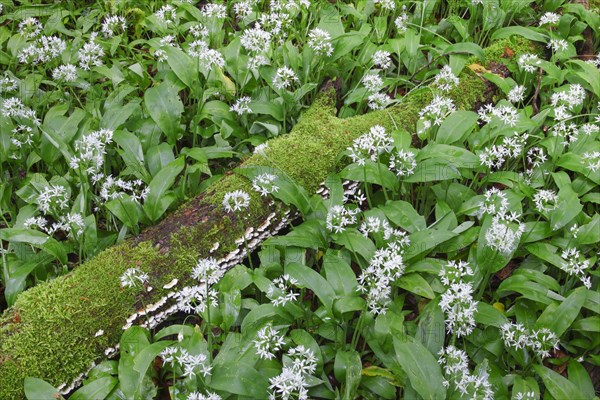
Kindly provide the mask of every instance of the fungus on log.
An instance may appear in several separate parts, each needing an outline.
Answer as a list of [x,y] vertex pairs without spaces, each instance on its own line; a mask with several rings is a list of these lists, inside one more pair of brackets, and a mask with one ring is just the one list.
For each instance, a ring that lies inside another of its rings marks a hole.
[[[66,391],[73,387],[95,363],[114,353],[124,327],[134,324],[157,325],[176,310],[173,297],[178,290],[191,283],[190,271],[197,258],[215,257],[225,269],[243,261],[246,255],[243,243],[244,234],[255,248],[266,238],[275,234],[290,222],[290,210],[283,204],[265,199],[252,190],[249,181],[241,175],[229,174],[214,184],[202,194],[186,203],[156,226],[147,229],[138,237],[132,238],[104,251],[64,276],[32,288],[21,294],[14,305],[3,313],[0,319],[0,399],[23,398],[23,380],[27,375],[42,378]],[[392,131],[397,125],[413,133],[420,112],[433,98],[432,89],[424,88],[406,95],[397,105],[390,108],[347,119],[335,118],[335,91],[331,88],[320,95],[289,134],[270,141],[266,157],[256,153],[241,165],[275,166],[309,191],[314,192],[327,176],[339,167],[338,154],[351,144],[353,140],[377,123]],[[494,101],[491,84],[466,67],[460,78],[460,85],[447,95],[454,100],[458,109],[473,109],[485,102]],[[514,70],[516,58],[526,52],[536,52],[536,47],[530,42],[517,38],[497,42],[485,50],[488,66],[502,64]],[[224,212],[221,205],[225,192],[242,189],[251,194],[251,206],[245,211],[244,222]],[[127,268],[138,267],[148,274],[152,291],[121,287],[119,278]]]

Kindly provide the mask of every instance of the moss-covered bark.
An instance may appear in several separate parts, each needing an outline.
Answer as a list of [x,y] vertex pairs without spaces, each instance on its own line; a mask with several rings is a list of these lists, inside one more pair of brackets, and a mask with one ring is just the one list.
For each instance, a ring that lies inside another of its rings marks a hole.
[[[168,294],[188,284],[194,259],[211,256],[220,259],[224,266],[230,266],[244,256],[240,241],[249,226],[255,228],[250,237],[256,245],[286,224],[286,210],[283,205],[258,196],[244,177],[232,174],[225,177],[200,196],[187,203],[156,226],[148,229],[141,235],[105,251],[65,276],[37,286],[21,294],[14,306],[4,312],[0,320],[0,399],[14,399],[23,397],[23,379],[27,376],[41,377],[56,385],[69,384],[94,363],[103,358],[106,350],[117,345],[123,327],[133,313],[138,316],[130,322],[143,323],[150,318],[168,315],[172,300]],[[289,135],[272,140],[266,152],[268,158],[255,154],[245,161],[244,165],[268,165],[272,162],[309,191],[314,191],[325,178],[338,167],[337,155],[357,137],[377,123],[391,129],[399,125],[410,132],[414,131],[419,111],[432,100],[432,90],[422,90],[407,96],[397,105],[388,109],[344,120],[335,117],[334,101],[330,93],[323,95],[308,109]],[[450,93],[459,108],[471,109],[489,95],[486,82],[468,70],[462,74],[460,86]],[[243,216],[244,222],[222,211],[221,203],[225,192],[240,189],[252,194],[251,206]],[[149,274],[151,291],[121,287],[119,278],[129,267],[137,267]],[[510,42],[502,42],[485,51],[489,59],[502,62],[506,46],[515,46]],[[532,51],[530,43],[518,41],[520,48],[514,50],[514,58],[525,50]],[[143,305],[157,304],[156,309],[140,317],[139,312]],[[165,288],[174,279],[178,279],[177,286]]]

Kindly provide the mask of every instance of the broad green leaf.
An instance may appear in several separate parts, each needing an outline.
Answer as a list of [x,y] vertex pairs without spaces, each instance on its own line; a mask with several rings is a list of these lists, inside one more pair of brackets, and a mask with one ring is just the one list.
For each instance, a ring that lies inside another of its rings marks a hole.
[[433,400],[438,399],[442,400],[446,398],[446,389],[442,384],[444,379],[442,375],[441,369],[437,361],[427,348],[420,343],[407,336],[403,336],[402,338],[394,337],[393,341],[397,360],[403,370],[406,374],[411,385],[423,399],[429,399]]
[[530,377],[524,378],[517,375],[512,389],[512,393],[511,400],[516,400],[520,399],[517,397],[520,393],[521,398],[527,393],[533,392],[535,400],[539,399],[540,392],[539,387],[537,382],[534,378]]
[[368,261],[372,257],[376,250],[374,243],[369,239],[365,237],[355,229],[347,229],[343,232],[335,235],[334,242],[343,246],[357,255],[359,255]]
[[600,77],[598,73],[598,69],[592,64],[581,60],[568,60],[567,63],[574,67],[571,71],[575,73],[575,74],[578,79],[574,79],[569,75],[567,76],[572,78],[568,80],[574,83],[578,83],[588,90],[590,90],[596,97],[600,96]]
[[149,190],[149,193],[144,203],[144,210],[148,216],[152,221],[156,221],[161,217],[172,202],[175,199],[171,197],[165,197],[166,193],[173,184],[178,174],[183,170],[185,163],[184,157],[179,157],[164,168],[154,177],[148,186]]
[[396,285],[410,292],[429,299],[433,299],[435,297],[435,293],[429,284],[420,274],[416,273],[407,273],[401,277],[396,281]]
[[548,212],[552,229],[556,231],[568,224],[571,221],[582,211],[583,207],[579,200],[577,193],[573,190],[572,186],[569,184],[563,186],[558,193],[558,207],[552,211]]
[[215,390],[225,392],[256,399],[263,398],[268,391],[269,382],[265,376],[260,373],[253,367],[244,363],[236,362],[215,365],[212,371],[209,387]]
[[444,54],[457,53],[464,53],[474,55],[481,61],[484,62],[485,58],[483,50],[480,46],[475,43],[465,42],[459,42],[461,43],[456,43],[449,46],[444,49]]
[[361,356],[354,350],[342,351],[344,350],[338,350],[335,357],[334,366],[334,373],[336,378],[339,382],[343,382],[343,391],[342,400],[351,400],[356,398],[358,386],[360,385],[362,368]]
[[174,145],[178,138],[180,131],[180,119],[184,109],[177,88],[166,80],[158,85],[150,88],[144,93],[144,101],[145,107],[148,113],[166,136],[169,144]]
[[550,309],[550,312],[544,311],[536,323],[537,328],[546,327],[553,331],[559,338],[563,335],[579,315],[579,312],[586,299],[588,290],[584,287],[579,287],[572,292],[560,305],[553,310],[549,306],[546,310]]
[[523,26],[509,26],[511,27],[506,27],[495,30],[491,36],[491,40],[493,41],[505,38],[512,36],[521,36],[525,38],[530,40],[535,41],[542,43],[546,43],[548,40],[548,36],[535,30],[535,29]]
[[51,385],[43,380],[38,378],[31,377],[27,377],[24,381],[24,387],[25,395],[28,400],[46,400],[63,399],[63,398],[59,391]]
[[477,305],[477,311],[475,315],[475,321],[486,326],[493,326],[499,328],[508,321],[507,317],[503,314],[497,309],[491,305],[480,301]]
[[347,260],[343,258],[339,251],[330,249],[324,254],[322,268],[327,280],[339,297],[345,295],[347,296],[355,294],[358,284],[355,274]]
[[429,228],[415,232],[410,235],[409,234],[410,244],[405,251],[405,260],[407,261],[419,258],[427,254],[437,246],[442,243],[456,236],[456,234],[450,231],[437,230]]
[[264,242],[263,246],[295,246],[314,249],[325,248],[326,244],[324,228],[319,221],[309,220],[296,227],[289,233],[283,236],[275,236],[270,238]]
[[404,179],[404,182],[419,183],[457,179],[461,178],[461,174],[457,167],[448,161],[433,158],[429,158],[417,163],[414,174]]
[[548,392],[556,399],[585,399],[587,398],[576,385],[565,378],[561,375],[546,367],[541,365],[533,365],[534,369],[541,378]]
[[501,298],[515,292],[522,294],[524,297],[542,304],[551,304],[552,300],[548,296],[549,290],[545,287],[537,283],[530,280],[524,276],[520,275],[513,275],[501,283],[496,292]]
[[374,184],[377,184],[389,189],[394,189],[398,183],[398,179],[394,173],[390,171],[386,165],[385,165],[367,160],[364,166],[362,166],[353,163],[344,168],[339,174],[342,178],[360,182],[366,182]]
[[594,385],[586,368],[579,362],[573,359],[571,359],[568,364],[568,380],[576,385],[585,396],[586,399],[590,399],[594,398],[595,394],[595,390]]
[[139,219],[138,206],[132,199],[129,195],[123,195],[118,198],[109,201],[105,205],[109,211],[128,227],[133,229],[137,229]]
[[21,228],[5,228],[0,230],[0,239],[8,242],[21,243],[25,243],[35,245],[42,245],[49,239],[48,235],[42,232],[31,229]]
[[136,110],[140,109],[139,101],[133,101],[135,102],[130,102],[123,106],[114,107],[106,111],[103,115],[101,120],[99,124],[101,128],[109,129],[113,131],[122,126],[130,117]]
[[167,62],[175,74],[185,85],[193,90],[198,78],[197,68],[191,57],[180,49],[173,46],[162,46],[161,48],[166,52],[167,58]]
[[419,214],[409,202],[399,200],[389,202],[384,206],[379,207],[385,214],[386,217],[395,224],[411,233],[422,230],[426,228],[425,218]]
[[478,115],[476,112],[460,110],[453,113],[443,121],[437,132],[436,139],[436,143],[447,144],[460,143],[465,139],[468,134],[472,131],[476,124],[478,119]]
[[95,380],[89,383],[82,387],[72,394],[69,398],[71,400],[92,400],[103,399],[107,397],[115,387],[118,383],[118,378],[113,376],[106,376]]
[[427,305],[421,312],[419,316],[419,320],[415,337],[418,340],[429,350],[431,354],[438,354],[444,345],[445,337],[445,321],[444,314],[437,301],[430,301]]
[[148,345],[141,349],[138,354],[136,354],[133,360],[134,363],[133,368],[138,374],[137,384],[136,386],[138,391],[142,386],[143,381],[148,369],[152,363],[161,352],[167,347],[175,343],[171,341],[159,341]]
[[325,278],[311,268],[305,266],[297,263],[290,263],[285,268],[286,273],[298,281],[298,286],[307,288],[313,291],[317,297],[321,300],[322,303],[331,313],[334,299],[337,297],[334,290]]

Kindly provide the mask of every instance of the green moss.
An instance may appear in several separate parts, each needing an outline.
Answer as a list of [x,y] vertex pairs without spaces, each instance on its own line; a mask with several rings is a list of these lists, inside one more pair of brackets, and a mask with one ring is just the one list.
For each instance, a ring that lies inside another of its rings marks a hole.
[[[536,43],[519,36],[511,36],[511,37],[498,40],[492,43],[484,49],[484,55],[488,68],[491,62],[505,65],[513,74],[517,69],[517,61],[520,55],[530,53],[540,55],[542,52],[542,47]],[[476,63],[481,61],[474,57],[469,59],[468,63]]]
[[[121,288],[119,278],[126,269],[137,266],[146,271],[165,265],[160,254],[146,244],[132,249],[125,245],[116,246],[102,253],[67,276],[37,286],[20,295],[13,309],[0,320],[0,335],[3,339],[0,345],[0,360],[7,359],[11,361],[0,363],[0,380],[12,379],[21,382],[18,386],[2,386],[0,397],[4,399],[14,398],[22,389],[22,381],[27,376],[41,377],[56,385],[69,381],[90,366],[106,348],[118,342],[125,319],[133,312],[137,290]],[[105,335],[95,338],[95,333],[101,329],[105,331]],[[10,394],[3,393],[10,388]]]

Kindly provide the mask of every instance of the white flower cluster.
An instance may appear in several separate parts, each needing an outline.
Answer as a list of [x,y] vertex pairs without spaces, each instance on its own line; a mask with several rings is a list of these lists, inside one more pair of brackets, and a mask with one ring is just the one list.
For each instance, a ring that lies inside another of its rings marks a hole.
[[78,213],[62,213],[69,207],[69,195],[66,188],[60,185],[49,185],[44,188],[37,197],[38,209],[46,216],[52,216],[54,220],[50,225],[46,218],[40,216],[27,218],[23,223],[25,228],[30,229],[35,226],[49,235],[52,235],[59,230],[63,231],[73,238],[79,237],[84,232],[85,224],[82,215]]
[[375,5],[379,4],[383,10],[390,11],[391,11],[395,10],[396,4],[397,3],[393,0],[374,0]]
[[269,400],[273,400],[277,399],[288,400],[296,399],[301,400],[308,400],[308,384],[306,377],[315,373],[317,365],[317,358],[311,350],[301,345],[288,350],[287,355],[291,361],[284,366],[281,373],[269,380],[271,385],[269,387],[272,391],[269,395]]
[[256,25],[254,28],[246,29],[243,33],[240,38],[241,45],[247,51],[251,53],[261,53],[268,50],[270,46],[271,42],[271,34],[268,32],[262,29],[260,25]]
[[392,61],[390,57],[391,56],[389,52],[387,51],[382,50],[378,50],[373,54],[372,58],[372,62],[374,67],[377,67],[381,69],[388,69],[392,65]]
[[514,393],[513,391],[513,396],[514,400],[536,400],[537,398],[535,391],[529,391],[529,392],[522,393],[524,392],[520,392]]
[[331,232],[340,233],[345,231],[346,227],[355,223],[357,219],[356,216],[360,211],[359,209],[350,209],[342,205],[334,205],[329,209],[326,219],[326,223],[327,229]]
[[180,291],[176,293],[175,298],[177,302],[177,306],[180,311],[187,313],[193,312],[198,314],[204,312],[210,307],[214,307],[218,305],[218,292],[212,287],[221,279],[225,272],[214,258],[199,259],[196,265],[192,270],[191,277],[197,280],[201,284],[189,287],[185,287]]
[[177,19],[177,13],[175,9],[172,5],[165,5],[158,10],[155,14],[156,18],[162,23],[168,26],[174,23]]
[[464,281],[465,278],[473,276],[474,273],[468,263],[461,261],[457,262],[451,260],[441,269],[439,274],[442,282],[446,287],[446,291],[441,295],[440,306],[446,315],[446,326],[448,331],[459,337],[471,334],[475,326],[475,322],[474,317],[477,311],[477,306],[478,302],[473,299],[473,289],[472,284]]
[[205,38],[209,36],[209,32],[207,27],[204,25],[200,23],[196,23],[196,24],[191,25],[188,30],[191,35],[196,38]]
[[277,176],[272,174],[267,173],[263,173],[255,177],[252,181],[252,185],[253,189],[260,193],[263,197],[278,191],[279,187],[273,183],[277,178]]
[[221,4],[213,3],[207,3],[202,9],[201,14],[206,18],[217,18],[222,19],[227,17],[227,11],[225,5]]
[[284,336],[279,334],[277,330],[273,328],[272,323],[270,322],[257,332],[257,336],[255,340],[253,340],[256,350],[256,354],[261,358],[266,359],[271,359],[275,358],[275,353],[281,350],[281,349],[285,344]]
[[390,156],[389,165],[389,169],[395,172],[397,176],[404,176],[406,177],[414,174],[417,164],[416,158],[415,154],[411,151],[405,151],[401,149],[394,153]]
[[309,32],[308,39],[308,46],[314,51],[317,56],[321,56],[324,55],[328,57],[332,55],[334,49],[331,43],[331,37],[329,33],[323,29],[315,28]]
[[104,20],[102,24],[102,28],[101,30],[105,37],[110,38],[114,37],[115,32],[122,32],[126,30],[126,21],[124,17],[120,16],[112,15],[108,15]]
[[234,112],[240,116],[245,114],[252,113],[252,111],[249,106],[252,100],[251,97],[247,96],[243,96],[236,100],[236,102],[230,107],[230,111]]
[[564,261],[563,261],[561,265],[561,269],[567,273],[572,276],[576,276],[583,283],[586,288],[591,289],[591,281],[590,277],[585,274],[586,270],[590,267],[590,261],[582,258],[580,252],[575,248],[568,248],[562,252],[561,256]]
[[21,35],[27,38],[32,39],[37,37],[41,32],[43,28],[42,24],[34,17],[28,17],[20,22],[18,26],[18,30]]
[[448,92],[457,86],[460,82],[458,77],[453,73],[449,65],[445,65],[436,76],[434,80],[434,85],[438,87],[442,92]]
[[538,330],[529,331],[523,324],[508,322],[501,326],[500,333],[506,347],[510,347],[517,350],[522,349],[530,349],[542,359],[550,356],[550,350],[554,349],[558,349],[558,339],[555,333],[545,327]]
[[384,87],[384,83],[381,77],[380,77],[377,72],[374,73],[368,73],[363,77],[362,81],[366,88],[369,93],[368,99],[368,106],[372,109],[383,109],[390,103],[390,98],[384,93],[379,91]]
[[60,215],[56,221],[49,225],[47,220],[45,218],[40,216],[27,218],[23,224],[25,228],[30,229],[35,226],[49,235],[53,235],[57,231],[61,230],[67,233],[71,238],[76,238],[83,234],[85,228],[85,224],[82,216],[78,213],[67,213],[63,215]]
[[104,156],[106,153],[106,146],[112,142],[113,131],[108,129],[101,129],[84,136],[75,142],[74,147],[77,154],[73,156],[69,162],[69,166],[73,169],[83,168],[87,173],[94,174],[99,173],[104,163]]
[[37,197],[38,208],[42,213],[47,214],[59,215],[62,211],[68,207],[69,196],[65,187],[61,185],[49,185],[44,188]]
[[406,6],[402,6],[402,13],[395,19],[394,23],[398,32],[400,33],[404,33],[407,29],[409,16],[406,12]]
[[362,234],[366,237],[370,234],[376,234],[382,232],[384,240],[388,240],[393,237],[395,237],[399,240],[403,241],[403,246],[405,247],[409,244],[409,240],[405,233],[397,229],[393,229],[386,219],[381,219],[377,217],[373,216],[369,216],[362,223],[359,229]]
[[258,0],[242,0],[237,2],[233,5],[233,9],[235,14],[237,18],[242,19],[248,16],[252,13],[254,7],[258,2]]
[[123,287],[137,287],[138,284],[144,285],[149,281],[149,277],[147,273],[143,272],[137,268],[128,268],[123,274],[120,278],[122,288]]
[[516,159],[520,158],[528,138],[527,134],[520,135],[516,132],[514,132],[514,136],[508,137],[504,137],[502,145],[493,145],[482,150],[479,154],[479,159],[481,164],[490,168],[500,169],[504,164],[507,158],[511,158]]
[[388,243],[387,247],[382,249],[378,249],[370,260],[368,268],[364,269],[358,279],[359,283],[358,290],[367,295],[367,304],[370,311],[374,314],[384,314],[392,298],[392,283],[403,275],[405,268],[403,256],[405,247],[409,243],[408,238],[403,237],[399,240]]
[[199,259],[196,265],[193,269],[191,274],[192,278],[197,280],[201,283],[204,283],[210,286],[215,284],[222,278],[226,271],[222,268],[220,266],[216,259],[211,257],[211,258]]
[[19,98],[15,97],[11,97],[3,100],[2,105],[2,115],[7,118],[29,120],[35,125],[40,125],[40,122],[36,115],[35,111],[25,106]]
[[494,106],[491,104],[487,104],[478,110],[479,118],[482,122],[489,123],[492,121],[492,117],[496,117],[506,125],[513,127],[518,123],[519,119],[518,110],[510,105],[498,105]]
[[[24,125],[19,125],[11,131],[11,143],[19,149],[23,147],[30,147],[34,144],[33,137],[33,130],[31,127]],[[22,155],[23,151],[16,151],[11,157],[15,159],[19,159]]]
[[585,152],[582,158],[582,161],[589,170],[594,173],[600,171],[600,153],[599,151],[595,151],[590,153]]
[[484,201],[479,203],[478,217],[482,218],[484,214],[494,215],[504,213],[508,211],[509,203],[506,194],[499,190],[498,188],[493,187],[488,189],[484,195],[485,199]]
[[539,147],[532,147],[527,151],[527,155],[526,158],[528,165],[529,163],[531,167],[540,167],[546,160],[547,162],[547,157],[543,149]]
[[79,63],[79,67],[84,70],[89,70],[95,66],[100,66],[104,64],[101,59],[104,55],[104,50],[96,41],[97,34],[95,32],[90,35],[89,41],[78,51]]
[[558,195],[552,190],[541,189],[537,191],[533,198],[534,204],[535,202],[535,207],[540,213],[552,211],[558,207],[558,201],[559,203]]
[[205,395],[199,392],[192,392],[188,394],[186,400],[222,400],[221,396],[215,393],[207,391]]
[[462,350],[458,349],[452,345],[450,345],[440,350],[438,362],[443,368],[445,379],[443,385],[448,388],[451,386],[459,391],[462,396],[470,399],[494,400],[494,395],[487,371],[482,370],[475,374],[471,373],[469,369],[469,359],[466,353]]
[[294,84],[300,82],[295,72],[291,68],[284,66],[285,67],[278,68],[275,75],[273,79],[273,85],[279,90],[287,89],[294,85]]
[[[212,366],[211,366],[207,354],[202,354],[192,355],[185,349],[178,347],[167,347],[158,355],[163,359],[163,363],[170,363],[172,367],[179,366],[183,371],[182,376],[190,378],[200,374],[204,377],[211,375]],[[212,398],[215,399],[214,395]]]
[[437,95],[433,99],[431,103],[424,108],[419,113],[419,117],[423,124],[423,129],[418,132],[420,134],[429,129],[433,125],[439,126],[447,116],[456,111],[456,108],[452,99]]
[[537,55],[533,54],[524,54],[519,57],[517,62],[518,66],[525,71],[531,73],[535,72],[541,63],[541,61]]
[[568,90],[553,93],[551,97],[551,104],[554,108],[555,118],[558,120],[563,120],[571,117],[572,115],[567,111],[571,111],[576,107],[582,105],[586,96],[585,91],[580,84],[570,84]]
[[250,198],[249,194],[245,192],[240,190],[235,190],[237,191],[227,192],[224,196],[224,198],[222,203],[225,211],[230,212],[240,211],[248,207],[250,203]]
[[225,65],[225,61],[222,54],[218,51],[210,48],[207,42],[201,39],[194,41],[189,44],[188,53],[190,56],[196,58],[201,68],[210,69],[215,65],[221,68]]
[[556,25],[559,21],[560,17],[561,16],[557,14],[552,12],[547,12],[541,16],[539,23],[539,27],[547,24]]
[[511,89],[507,95],[507,99],[512,103],[517,103],[521,102],[525,99],[525,95],[526,87],[521,85],[517,85]]
[[10,77],[5,75],[3,78],[0,78],[0,94],[5,93],[11,92],[17,89],[18,85],[16,80]]
[[288,302],[292,302],[297,300],[299,294],[292,291],[292,287],[298,284],[297,280],[287,274],[285,274],[273,280],[267,291],[267,295],[271,300],[272,304],[276,306],[284,306]]
[[100,198],[105,202],[119,198],[125,195],[130,195],[132,200],[136,202],[141,202],[141,200],[145,200],[151,190],[147,187],[143,187],[144,183],[138,179],[132,181],[128,181],[121,178],[115,179],[111,174],[105,177],[103,173],[100,173],[92,175],[92,181],[95,183],[102,181],[99,193]]
[[31,44],[21,50],[18,55],[19,62],[26,64],[35,64],[46,63],[60,56],[66,49],[66,42],[61,38],[54,36],[42,36],[37,39]]
[[562,39],[550,39],[549,43],[547,44],[547,48],[550,48],[554,52],[564,51],[568,49],[568,43],[566,40]]
[[486,246],[487,246],[506,255],[511,254],[518,246],[522,235],[525,229],[525,225],[518,220],[518,216],[515,212],[507,213],[503,212],[495,215],[492,220],[492,224],[485,233]]
[[52,75],[54,80],[58,82],[73,82],[77,80],[77,69],[74,65],[70,64],[61,65],[54,69]]
[[349,155],[353,162],[359,165],[364,166],[368,157],[372,161],[377,162],[381,154],[390,152],[393,147],[393,140],[382,125],[376,125],[370,128],[369,132],[362,135],[353,141],[352,147],[346,148],[350,151]]

